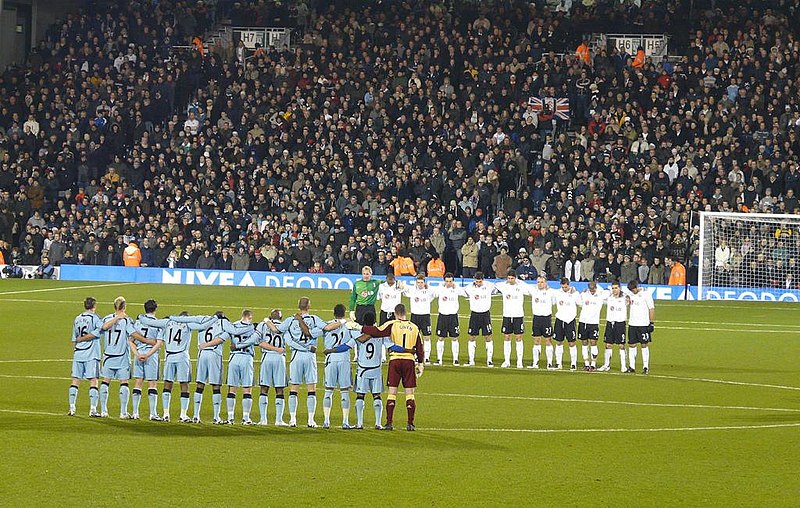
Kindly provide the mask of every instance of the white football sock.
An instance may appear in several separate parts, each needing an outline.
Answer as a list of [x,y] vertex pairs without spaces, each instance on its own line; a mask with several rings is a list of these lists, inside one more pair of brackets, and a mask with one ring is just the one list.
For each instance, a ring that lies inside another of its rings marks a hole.
[[518,341],[514,344],[516,344],[516,361],[518,366],[521,366],[523,362],[524,350],[524,342],[522,341]]
[[604,366],[610,366],[611,359],[613,354],[613,349],[609,348],[608,348],[604,350]]
[[468,353],[469,363],[474,363],[476,350],[476,345],[477,345],[476,341],[468,341]]
[[436,344],[437,360],[437,361],[441,362],[442,361],[445,347],[445,344],[443,340],[439,339]]
[[493,341],[488,341],[490,342],[486,342],[486,350],[487,362],[493,362]]
[[512,348],[510,339],[503,342],[504,359],[504,363],[510,363],[511,352]]
[[642,354],[643,368],[648,368],[649,370],[649,360],[650,354],[649,347],[647,348],[642,348]]
[[546,345],[545,348],[546,357],[548,366],[551,366],[553,362],[554,350],[553,346],[551,345]]
[[563,355],[563,351],[564,347],[563,344],[557,344],[555,347],[555,353],[556,365],[560,367],[562,365]]
[[598,346],[596,345],[592,345],[591,347],[590,345],[591,359],[591,364],[592,366],[596,366],[596,360],[598,356]]
[[571,365],[577,365],[577,346],[573,345],[569,346],[570,362]]
[[430,360],[432,345],[431,347],[431,342],[429,339],[423,341],[424,359],[427,362],[431,361]]
[[540,358],[541,354],[541,345],[534,345],[533,348],[533,364],[538,366]]
[[636,348],[629,348],[628,354],[629,364],[631,369],[635,369],[636,366],[637,350]]
[[459,360],[460,345],[459,340],[455,339],[451,341],[451,351],[453,356],[453,360],[454,362]]
[[584,364],[588,365],[589,363],[589,347],[585,345],[581,345],[581,353]]
[[621,365],[621,371],[624,372],[627,370],[626,356],[626,352],[624,347],[619,350]]

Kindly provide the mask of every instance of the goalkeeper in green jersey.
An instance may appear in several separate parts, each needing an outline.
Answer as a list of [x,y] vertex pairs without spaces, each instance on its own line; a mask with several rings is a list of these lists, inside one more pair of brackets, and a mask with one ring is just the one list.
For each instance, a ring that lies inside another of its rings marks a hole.
[[362,269],[362,279],[355,282],[350,299],[350,318],[363,325],[363,316],[367,313],[371,313],[375,314],[375,302],[378,295],[378,289],[381,281],[372,279],[372,268],[365,265]]

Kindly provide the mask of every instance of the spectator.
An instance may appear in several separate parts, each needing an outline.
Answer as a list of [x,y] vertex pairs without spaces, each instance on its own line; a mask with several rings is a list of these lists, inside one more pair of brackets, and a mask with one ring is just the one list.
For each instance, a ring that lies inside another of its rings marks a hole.
[[500,250],[500,254],[496,255],[492,264],[492,270],[496,278],[505,279],[509,270],[512,265],[512,260],[508,253],[507,247],[503,246]]
[[463,267],[462,273],[464,277],[472,278],[478,269],[478,246],[472,237],[468,237],[466,243],[461,248],[461,255]]
[[54,275],[55,267],[51,264],[48,256],[42,256],[41,263],[34,272],[34,279],[52,279]]

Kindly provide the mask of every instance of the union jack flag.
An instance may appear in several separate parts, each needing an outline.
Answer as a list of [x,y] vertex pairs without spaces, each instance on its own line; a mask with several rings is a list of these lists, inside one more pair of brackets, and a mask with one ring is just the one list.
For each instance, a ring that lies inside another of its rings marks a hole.
[[530,97],[528,101],[529,106],[538,113],[546,115],[552,115],[560,119],[565,120],[569,120],[570,111],[569,98],[556,98],[548,97],[542,98],[534,97]]

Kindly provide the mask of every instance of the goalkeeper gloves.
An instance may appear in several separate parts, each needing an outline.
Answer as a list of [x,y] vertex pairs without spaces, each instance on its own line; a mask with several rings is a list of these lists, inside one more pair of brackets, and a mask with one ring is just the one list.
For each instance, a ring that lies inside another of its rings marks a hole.
[[424,372],[424,365],[422,364],[417,364],[416,367],[416,377],[418,378],[422,377],[422,376]]
[[349,314],[350,318],[352,321],[356,321],[356,315],[354,311],[350,311]]

